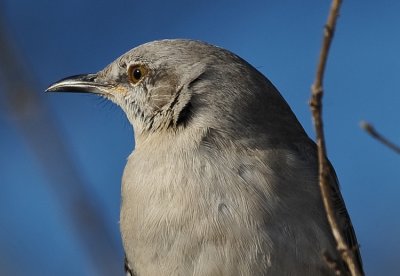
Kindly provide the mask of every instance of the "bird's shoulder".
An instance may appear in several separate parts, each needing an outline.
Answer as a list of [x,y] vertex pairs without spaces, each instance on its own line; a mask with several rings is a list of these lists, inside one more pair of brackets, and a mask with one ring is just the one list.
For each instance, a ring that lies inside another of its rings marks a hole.
[[[270,140],[258,136],[244,140],[226,139],[223,134],[214,131],[209,133],[209,135],[203,139],[204,146],[210,151],[213,147],[218,148],[217,152],[221,153],[221,149],[230,148],[222,151],[231,156],[226,159],[234,159],[233,155],[239,160],[237,174],[248,183],[257,181],[260,182],[260,177],[274,177],[278,179],[280,183],[288,183],[288,178],[296,182],[296,185],[307,185],[298,190],[310,192],[320,198],[320,191],[318,183],[318,152],[316,144],[309,137],[300,137],[299,139],[285,140],[274,139]],[[360,268],[362,266],[361,255],[359,251],[359,247],[353,226],[342,195],[336,173],[332,165],[328,160],[329,172],[329,179],[330,195],[334,208],[334,212],[343,236],[348,246],[353,251]]]

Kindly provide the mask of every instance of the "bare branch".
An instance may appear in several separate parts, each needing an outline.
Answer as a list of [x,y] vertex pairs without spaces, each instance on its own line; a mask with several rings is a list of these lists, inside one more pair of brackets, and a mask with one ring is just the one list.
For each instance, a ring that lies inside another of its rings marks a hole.
[[390,141],[378,132],[375,129],[371,124],[365,121],[361,121],[363,122],[360,122],[360,127],[363,129],[374,138],[381,142],[381,143],[385,145],[397,153],[400,154],[400,146],[397,145]]
[[310,103],[314,124],[318,149],[319,171],[319,181],[323,203],[325,208],[328,220],[331,227],[332,233],[336,241],[337,249],[350,271],[351,275],[356,276],[362,275],[361,270],[358,266],[354,256],[353,251],[349,249],[342,235],[334,213],[333,203],[332,203],[328,178],[330,174],[330,168],[327,159],[325,140],[323,128],[322,112],[323,80],[328,54],[333,37],[341,3],[341,0],[333,0],[324,30],[324,37],[317,68],[316,77],[311,89],[312,93]]
[[342,274],[341,267],[342,266],[339,266],[338,262],[331,257],[328,252],[324,252],[323,255],[324,258],[329,268],[334,272],[336,276],[340,276]]

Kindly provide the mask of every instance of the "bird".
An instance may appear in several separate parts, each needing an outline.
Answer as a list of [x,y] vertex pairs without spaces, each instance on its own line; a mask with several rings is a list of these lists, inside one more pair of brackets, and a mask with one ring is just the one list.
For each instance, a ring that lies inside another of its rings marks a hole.
[[[239,56],[225,49],[201,41],[186,39],[163,39],[139,45],[121,56],[97,73],[78,75],[62,79],[48,87],[47,92],[70,92],[93,93],[112,101],[122,109],[134,130],[135,149],[129,156],[122,176],[120,228],[125,256],[125,267],[127,275],[147,276],[156,275],[336,275],[324,256],[330,256],[341,269],[347,269],[338,252],[326,215],[319,189],[317,147],[308,135],[277,88],[259,71]],[[354,253],[357,264],[363,267],[355,233],[339,188],[338,180],[331,163],[329,182],[335,216],[348,246]]]

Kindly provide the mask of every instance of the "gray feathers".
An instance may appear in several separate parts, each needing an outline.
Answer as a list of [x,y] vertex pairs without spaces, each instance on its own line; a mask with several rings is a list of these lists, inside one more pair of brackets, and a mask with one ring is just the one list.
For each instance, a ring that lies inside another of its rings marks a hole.
[[[159,275],[334,275],[323,258],[324,251],[339,260],[332,235],[326,219],[318,184],[316,146],[308,137],[288,105],[274,86],[258,71],[242,59],[226,50],[202,42],[186,40],[163,40],[144,44],[126,53],[97,74],[92,83],[83,78],[72,78],[53,85],[50,91],[65,91],[62,87],[76,87],[80,85],[86,91],[95,85],[101,85],[101,94],[121,106],[134,128],[136,148],[129,158],[123,175],[120,225],[128,268],[138,276]],[[334,175],[331,182],[337,214],[350,247],[358,252],[356,239]],[[145,69],[136,75],[141,78],[132,80],[129,69],[133,66]]]
[[[162,70],[169,70],[180,85],[167,110],[176,115],[190,104],[190,122],[182,127],[178,124],[168,124],[172,129],[155,129],[153,133],[146,136],[146,142],[137,144],[137,149],[130,158],[124,174],[121,226],[128,257],[140,275],[155,275],[159,273],[174,275],[331,275],[321,255],[326,250],[336,258],[333,241],[322,206],[317,179],[317,166],[315,146],[309,139],[286,103],[271,83],[245,61],[222,49],[198,42],[177,40],[156,42],[138,47],[137,55],[151,56],[156,64],[162,64]],[[163,120],[173,120],[174,116],[168,117],[167,113],[161,113]],[[344,218],[351,230],[347,213],[343,213]],[[130,54],[137,54],[135,49]]]

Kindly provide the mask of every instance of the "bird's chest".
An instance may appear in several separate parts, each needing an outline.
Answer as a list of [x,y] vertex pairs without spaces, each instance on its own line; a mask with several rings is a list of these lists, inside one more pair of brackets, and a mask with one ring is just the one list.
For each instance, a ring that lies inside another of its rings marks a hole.
[[157,252],[162,255],[163,250],[169,250],[176,239],[176,235],[182,232],[184,227],[188,227],[189,220],[194,220],[196,215],[194,206],[195,198],[199,193],[196,181],[192,176],[192,167],[179,160],[165,156],[163,160],[157,159],[152,159],[138,154],[138,156],[132,156],[129,160],[125,169],[122,186],[122,199],[120,224],[125,250],[137,252],[148,252],[150,258],[156,256],[150,256]]
[[[257,199],[250,200],[251,191],[241,190],[240,177],[232,177],[233,171],[228,167],[218,168],[211,162],[195,156],[188,159],[171,156],[161,160],[149,159],[139,154],[130,158],[124,173],[122,192],[122,202],[120,224],[124,246],[129,261],[138,267],[171,269],[172,275],[173,269],[168,264],[178,259],[182,267],[193,269],[193,264],[211,256],[221,256],[222,245],[233,246],[231,252],[235,252],[236,248],[259,247],[264,242],[262,237],[255,238],[258,226],[253,221],[261,221],[264,214],[261,208],[250,208],[249,204],[255,204]],[[230,262],[235,263],[235,254],[231,253]],[[148,271],[149,275],[155,275],[160,271]],[[252,256],[256,260],[258,256]],[[262,258],[266,259],[264,254]]]
[[160,160],[151,160],[147,159],[137,160],[131,158],[126,166],[123,179],[122,192],[121,227],[128,226],[130,232],[134,232],[138,237],[146,228],[147,234],[158,231],[157,227],[161,227],[165,223],[171,223],[175,218],[182,218],[182,214],[189,204],[190,192],[193,185],[189,181],[190,176],[185,175],[185,170],[183,165],[178,162],[167,162]]
[[208,178],[213,178],[212,173],[205,174],[203,166],[198,160],[194,160],[190,163],[182,158],[166,157],[162,160],[158,159],[140,158],[140,156],[133,156],[129,160],[125,169],[122,186],[121,229],[124,240],[129,243],[134,241],[136,248],[140,243],[147,247],[154,244],[170,246],[179,234],[185,232],[186,235],[192,235],[192,231],[188,228],[193,227],[195,222],[205,218],[205,213],[209,212],[213,201],[210,189],[220,189],[216,187],[209,187],[211,181],[201,182]]

